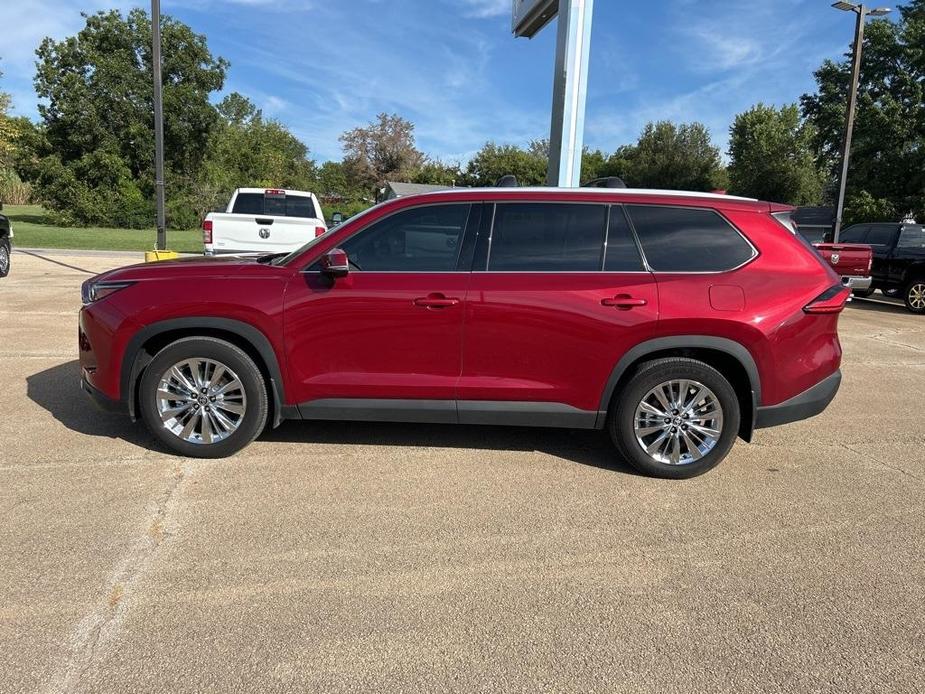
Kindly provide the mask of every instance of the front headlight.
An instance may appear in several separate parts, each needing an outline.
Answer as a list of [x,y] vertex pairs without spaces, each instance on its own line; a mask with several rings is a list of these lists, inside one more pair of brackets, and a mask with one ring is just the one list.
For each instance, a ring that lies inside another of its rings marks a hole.
[[132,285],[135,282],[118,282],[96,281],[91,279],[84,282],[81,287],[81,297],[84,305],[96,302],[122,289]]

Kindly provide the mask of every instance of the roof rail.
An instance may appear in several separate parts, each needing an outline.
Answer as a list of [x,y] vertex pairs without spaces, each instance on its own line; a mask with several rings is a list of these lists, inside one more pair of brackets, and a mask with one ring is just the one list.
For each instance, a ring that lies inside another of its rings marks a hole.
[[616,176],[611,176],[607,177],[602,177],[594,179],[583,184],[582,187],[611,188],[627,188],[627,186],[623,180]]
[[518,187],[518,182],[516,176],[509,174],[501,176],[496,182],[495,185],[497,187]]

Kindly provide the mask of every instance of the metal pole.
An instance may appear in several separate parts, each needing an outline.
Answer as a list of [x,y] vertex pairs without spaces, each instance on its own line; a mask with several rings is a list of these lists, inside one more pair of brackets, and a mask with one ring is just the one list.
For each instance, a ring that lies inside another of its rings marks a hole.
[[166,250],[164,158],[163,111],[161,61],[160,10],[160,0],[151,0],[152,44],[152,61],[154,108],[155,142],[155,181],[156,203],[156,227],[157,231],[156,250]]
[[860,5],[856,11],[857,17],[854,45],[851,81],[849,89],[845,128],[841,159],[841,168],[833,240],[834,244],[838,242],[842,224],[845,199],[847,178],[854,121],[862,51],[865,18],[868,10],[864,5]]
[[559,0],[557,44],[547,182],[551,186],[578,187],[580,183],[588,75],[588,65],[594,0]]

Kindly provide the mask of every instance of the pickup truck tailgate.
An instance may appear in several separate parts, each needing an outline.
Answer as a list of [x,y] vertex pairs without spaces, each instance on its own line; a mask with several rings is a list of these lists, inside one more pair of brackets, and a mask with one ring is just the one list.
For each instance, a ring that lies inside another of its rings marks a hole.
[[295,249],[315,237],[319,228],[323,229],[324,222],[320,219],[279,216],[250,215],[234,213],[213,213],[210,217],[213,227],[213,245],[216,252],[274,252],[280,249]]
[[819,243],[814,246],[823,257],[840,276],[847,277],[865,277],[870,275],[873,256],[871,246],[862,244],[827,243]]

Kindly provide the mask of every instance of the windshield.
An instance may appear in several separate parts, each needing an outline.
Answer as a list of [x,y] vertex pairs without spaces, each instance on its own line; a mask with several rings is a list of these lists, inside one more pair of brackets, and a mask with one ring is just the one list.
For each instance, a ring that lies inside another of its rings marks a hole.
[[[314,238],[299,248],[283,257],[270,261],[274,265],[285,265],[316,245],[321,241],[326,239],[328,235],[327,233]],[[338,231],[343,227],[349,226],[352,228],[358,222],[359,222],[373,211],[378,209],[384,203],[380,203],[362,212],[351,218],[338,227]]]

